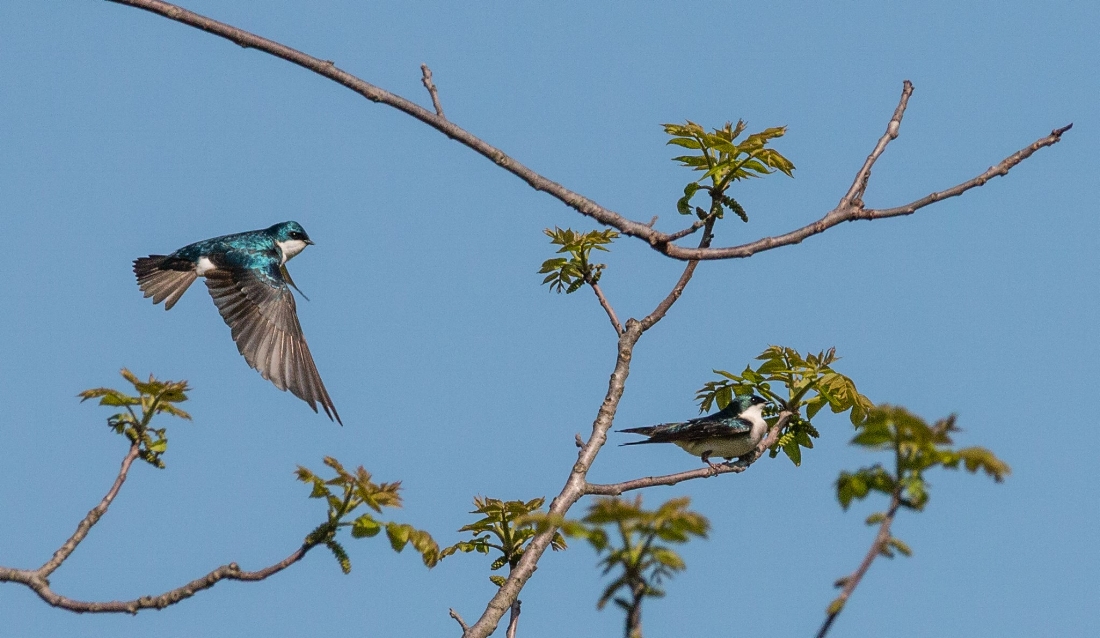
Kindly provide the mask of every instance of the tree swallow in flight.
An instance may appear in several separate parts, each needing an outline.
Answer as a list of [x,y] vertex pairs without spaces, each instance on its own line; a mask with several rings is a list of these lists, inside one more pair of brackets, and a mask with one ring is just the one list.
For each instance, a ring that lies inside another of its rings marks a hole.
[[736,395],[727,407],[714,414],[682,422],[677,422],[620,430],[622,432],[646,435],[649,439],[622,444],[630,445],[671,442],[693,455],[697,456],[713,468],[718,467],[710,460],[710,456],[720,456],[728,460],[746,455],[756,448],[767,432],[768,426],[761,413],[766,400],[756,395]]
[[217,307],[247,363],[281,390],[289,390],[316,411],[318,402],[329,418],[342,423],[315,365],[296,314],[296,304],[289,287],[297,288],[286,268],[286,263],[312,242],[300,224],[289,220],[264,229],[217,237],[188,245],[168,255],[152,255],[134,260],[134,269],[140,289],[157,304],[164,301],[166,310],[171,309],[197,277],[203,277]]

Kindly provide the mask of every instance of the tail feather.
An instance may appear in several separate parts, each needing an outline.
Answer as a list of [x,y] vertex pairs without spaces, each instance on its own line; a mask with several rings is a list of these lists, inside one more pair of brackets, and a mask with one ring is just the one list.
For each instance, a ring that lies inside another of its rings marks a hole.
[[192,263],[186,260],[160,255],[151,255],[133,261],[133,268],[139,286],[146,298],[152,297],[155,305],[165,301],[165,310],[171,309],[197,277]]

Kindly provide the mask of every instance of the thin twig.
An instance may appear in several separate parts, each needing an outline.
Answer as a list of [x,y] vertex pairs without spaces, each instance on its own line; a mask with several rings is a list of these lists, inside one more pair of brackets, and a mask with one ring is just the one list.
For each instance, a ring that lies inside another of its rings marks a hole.
[[[699,261],[693,260],[688,263],[676,284],[670,292],[654,310],[641,321],[643,331],[648,330],[665,316],[674,303],[678,300],[686,286],[691,279]],[[717,218],[707,216],[704,225],[704,232],[699,244],[699,248],[706,250],[713,238],[712,230]]]
[[518,598],[512,603],[509,623],[506,632],[506,638],[515,638],[516,630],[521,610],[521,602]]
[[[535,172],[500,150],[454,124],[442,116],[337,68],[331,61],[319,59],[281,44],[160,0],[108,0],[112,2],[145,10],[229,40],[243,47],[256,49],[291,62],[338,83],[373,101],[398,109],[465,145],[526,182],[536,190],[546,192],[580,213],[630,236],[641,239],[666,256],[684,261],[742,258],[764,251],[798,243],[843,221],[878,218],[909,214],[943,197],[957,195],[987,181],[980,177],[946,191],[934,199],[926,198],[905,206],[877,211],[866,211],[852,199],[846,205],[830,211],[819,221],[782,235],[767,237],[743,245],[719,248],[691,248],[673,244],[673,235],[656,230],[649,225],[629,219]],[[1001,175],[1040,148],[1057,143],[1068,127],[1059,129],[998,165],[1003,168],[994,174]],[[905,102],[912,90],[908,83],[902,97]],[[857,192],[866,187],[863,181],[857,179]],[[904,110],[904,104],[899,103],[899,109]]]
[[432,100],[436,115],[445,119],[445,117],[438,94],[437,89],[433,82],[433,78],[431,70],[426,64],[421,64],[422,74],[422,83],[428,91]]
[[118,474],[111,488],[101,501],[86,516],[78,525],[73,535],[55,552],[51,558],[37,570],[37,574],[44,579],[48,578],[72,553],[87,535],[90,530],[106,512],[126,480],[132,463],[137,459],[140,451],[140,442],[134,442],[123,460]]
[[901,503],[901,488],[899,487],[892,493],[890,505],[880,526],[874,541],[857,570],[843,580],[843,587],[841,592],[830,605],[826,618],[818,633],[816,638],[824,638],[838,615],[843,609],[847,601],[875,559],[879,556],[891,537],[890,528]]
[[616,315],[615,311],[605,297],[597,282],[589,282],[590,287],[592,288],[601,305],[606,312],[617,335],[623,333],[623,328]]
[[673,485],[688,480],[711,477],[729,473],[741,473],[758,460],[777,439],[791,417],[791,413],[783,412],[776,424],[772,426],[766,436],[751,453],[733,462],[719,464],[714,467],[705,467],[667,475],[646,477],[610,484],[586,484],[586,494],[592,495],[619,496],[625,492],[649,487]]
[[856,176],[852,185],[839,204],[837,208],[844,208],[854,203],[862,208],[862,199],[866,189],[873,165],[885,150],[889,142],[897,138],[902,118],[907,107],[908,101],[913,91],[913,85],[908,79],[903,82],[903,91],[899,102],[883,136],[882,136]]
[[463,637],[468,633],[469,627],[459,613],[455,609],[451,608],[449,610],[449,614],[460,626],[463,632]]

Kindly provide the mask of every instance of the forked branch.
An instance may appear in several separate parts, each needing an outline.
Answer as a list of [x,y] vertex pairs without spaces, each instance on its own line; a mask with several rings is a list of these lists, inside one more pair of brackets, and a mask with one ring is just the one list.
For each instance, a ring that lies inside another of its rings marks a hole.
[[140,446],[140,442],[132,444],[121,465],[120,471],[108,493],[85,517],[78,525],[76,531],[53,555],[50,560],[37,569],[18,569],[0,566],[0,582],[18,583],[27,586],[49,605],[77,613],[127,613],[134,614],[143,609],[162,609],[192,596],[196,593],[211,587],[221,580],[256,581],[265,579],[299,561],[314,545],[304,544],[284,560],[263,569],[251,572],[241,571],[236,562],[221,566],[205,575],[186,584],[156,596],[144,596],[133,600],[97,602],[75,600],[56,593],[50,587],[49,576],[64,563],[106,512],[126,480],[133,461],[139,457]]
[[901,120],[913,89],[912,84],[906,81],[901,98],[885,134],[866,161],[839,205],[815,222],[782,235],[766,237],[741,245],[721,248],[703,247],[694,248],[677,245],[673,241],[698,229],[694,226],[674,234],[668,234],[619,214],[537,173],[481,139],[446,119],[432,89],[430,73],[424,71],[424,83],[433,99],[434,112],[339,69],[333,61],[320,59],[230,25],[206,17],[161,0],[108,0],[151,12],[229,40],[243,47],[256,49],[291,62],[347,87],[372,101],[388,105],[409,115],[467,146],[523,180],[536,190],[546,192],[582,214],[632,237],[639,238],[664,255],[685,261],[742,258],[783,246],[795,244],[845,221],[868,220],[911,214],[935,201],[959,195],[997,176],[1002,175],[1041,148],[1055,144],[1072,125],[1060,128],[1005,159],[978,177],[898,207],[883,209],[865,209],[862,200],[872,166],[898,132]]

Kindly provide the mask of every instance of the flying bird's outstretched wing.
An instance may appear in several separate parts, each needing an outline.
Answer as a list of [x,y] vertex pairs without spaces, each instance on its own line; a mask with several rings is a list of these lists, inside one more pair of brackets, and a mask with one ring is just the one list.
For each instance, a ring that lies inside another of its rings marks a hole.
[[316,412],[318,402],[329,418],[342,423],[317,370],[297,317],[295,301],[277,262],[271,262],[268,268],[220,267],[205,273],[206,284],[221,315],[230,328],[238,349],[249,365],[281,390],[287,390],[306,402]]

